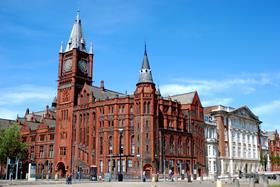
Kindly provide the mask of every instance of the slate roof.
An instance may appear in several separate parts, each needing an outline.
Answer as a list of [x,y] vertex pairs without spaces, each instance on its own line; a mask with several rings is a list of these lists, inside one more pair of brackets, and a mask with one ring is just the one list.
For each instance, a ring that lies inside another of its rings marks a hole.
[[146,48],[146,44],[145,46],[144,56],[143,60],[142,65],[140,72],[139,80],[138,83],[153,83],[153,81],[151,69],[150,67],[148,58]]
[[[192,103],[196,92],[195,91],[193,92],[187,93],[175,95],[174,96],[170,96],[171,99],[175,101],[175,100],[181,103],[182,104],[190,104]],[[167,97],[166,99],[168,99]]]
[[118,97],[126,97],[127,95],[122,93],[110,90],[104,88],[104,89],[94,86],[89,86],[91,92],[93,92],[94,96],[96,99],[97,100],[103,100],[110,99]]
[[55,128],[56,124],[56,120],[46,119],[45,120],[45,124],[50,128]]

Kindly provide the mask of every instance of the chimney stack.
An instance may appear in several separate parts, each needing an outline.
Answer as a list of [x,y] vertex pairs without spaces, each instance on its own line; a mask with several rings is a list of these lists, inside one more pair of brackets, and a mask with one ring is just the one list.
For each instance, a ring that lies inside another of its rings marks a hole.
[[101,80],[100,85],[101,90],[104,91],[105,87],[104,89],[104,80]]

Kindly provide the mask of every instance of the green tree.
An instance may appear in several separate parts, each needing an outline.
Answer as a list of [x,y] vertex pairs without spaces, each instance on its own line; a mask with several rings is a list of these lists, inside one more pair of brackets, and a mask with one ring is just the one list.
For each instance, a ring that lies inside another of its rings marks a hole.
[[17,124],[13,124],[7,128],[0,131],[0,161],[2,164],[6,163],[7,157],[13,157],[19,159],[25,159],[27,156],[27,143],[22,142],[22,139],[20,133],[20,128]]
[[277,165],[280,165],[280,156],[278,155],[276,155],[275,162]]
[[267,163],[267,155],[262,152],[264,151],[261,151],[260,154],[260,162],[262,166],[263,166],[265,171],[266,171]]

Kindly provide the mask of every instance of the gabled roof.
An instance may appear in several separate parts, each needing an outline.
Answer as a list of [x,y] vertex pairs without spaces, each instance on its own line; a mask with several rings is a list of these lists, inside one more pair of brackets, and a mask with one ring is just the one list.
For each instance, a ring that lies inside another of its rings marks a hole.
[[[219,105],[214,105],[216,106],[211,106],[205,107],[205,110],[203,111],[209,111],[205,113],[208,113],[225,112],[229,114],[237,115],[245,117],[249,117],[255,120],[259,121],[258,115],[257,117],[251,110],[250,110],[248,106],[245,105],[237,108],[235,108],[227,106]],[[247,112],[244,112],[245,111]]]
[[[248,106],[245,105],[240,107],[236,109],[235,109],[229,113],[236,113],[240,112],[239,114],[244,115],[244,116],[248,114],[249,116],[256,120],[259,120],[258,116],[257,116],[250,110]],[[241,112],[242,110],[244,110],[248,113],[246,114]]]
[[173,100],[176,100],[180,102],[182,104],[189,104],[193,103],[194,98],[196,93],[196,91],[192,92],[181,94],[176,95],[172,96],[169,97]]
[[40,124],[41,123],[28,121],[26,122],[27,126],[31,129],[29,130],[37,130]]

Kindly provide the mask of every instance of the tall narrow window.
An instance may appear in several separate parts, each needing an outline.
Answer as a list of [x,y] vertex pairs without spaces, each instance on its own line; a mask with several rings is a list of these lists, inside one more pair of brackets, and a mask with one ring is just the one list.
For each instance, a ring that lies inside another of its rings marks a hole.
[[39,157],[42,158],[44,157],[44,146],[40,146],[39,152],[40,150],[39,154]]
[[170,138],[170,144],[169,142],[170,148],[170,153],[173,153],[174,149],[174,139],[172,135]]
[[87,125],[86,130],[86,144],[88,147],[89,143],[89,127]]
[[103,162],[104,161],[100,160],[99,165],[100,173],[103,173]]
[[102,156],[103,152],[103,137],[100,137],[100,153]]
[[34,160],[35,158],[35,150],[34,146],[31,146],[30,152],[31,160]]
[[148,102],[147,105],[147,113],[150,114],[150,102]]
[[179,137],[178,142],[178,151],[181,155],[183,147],[181,137]]
[[134,155],[135,153],[135,145],[134,136],[135,135],[131,136],[131,154]]
[[112,154],[113,152],[113,139],[111,135],[109,138],[109,154]]
[[145,115],[147,112],[147,102],[144,102],[144,109],[143,107],[144,111],[143,111]]
[[54,154],[53,145],[49,145],[49,157],[52,158],[53,158]]

